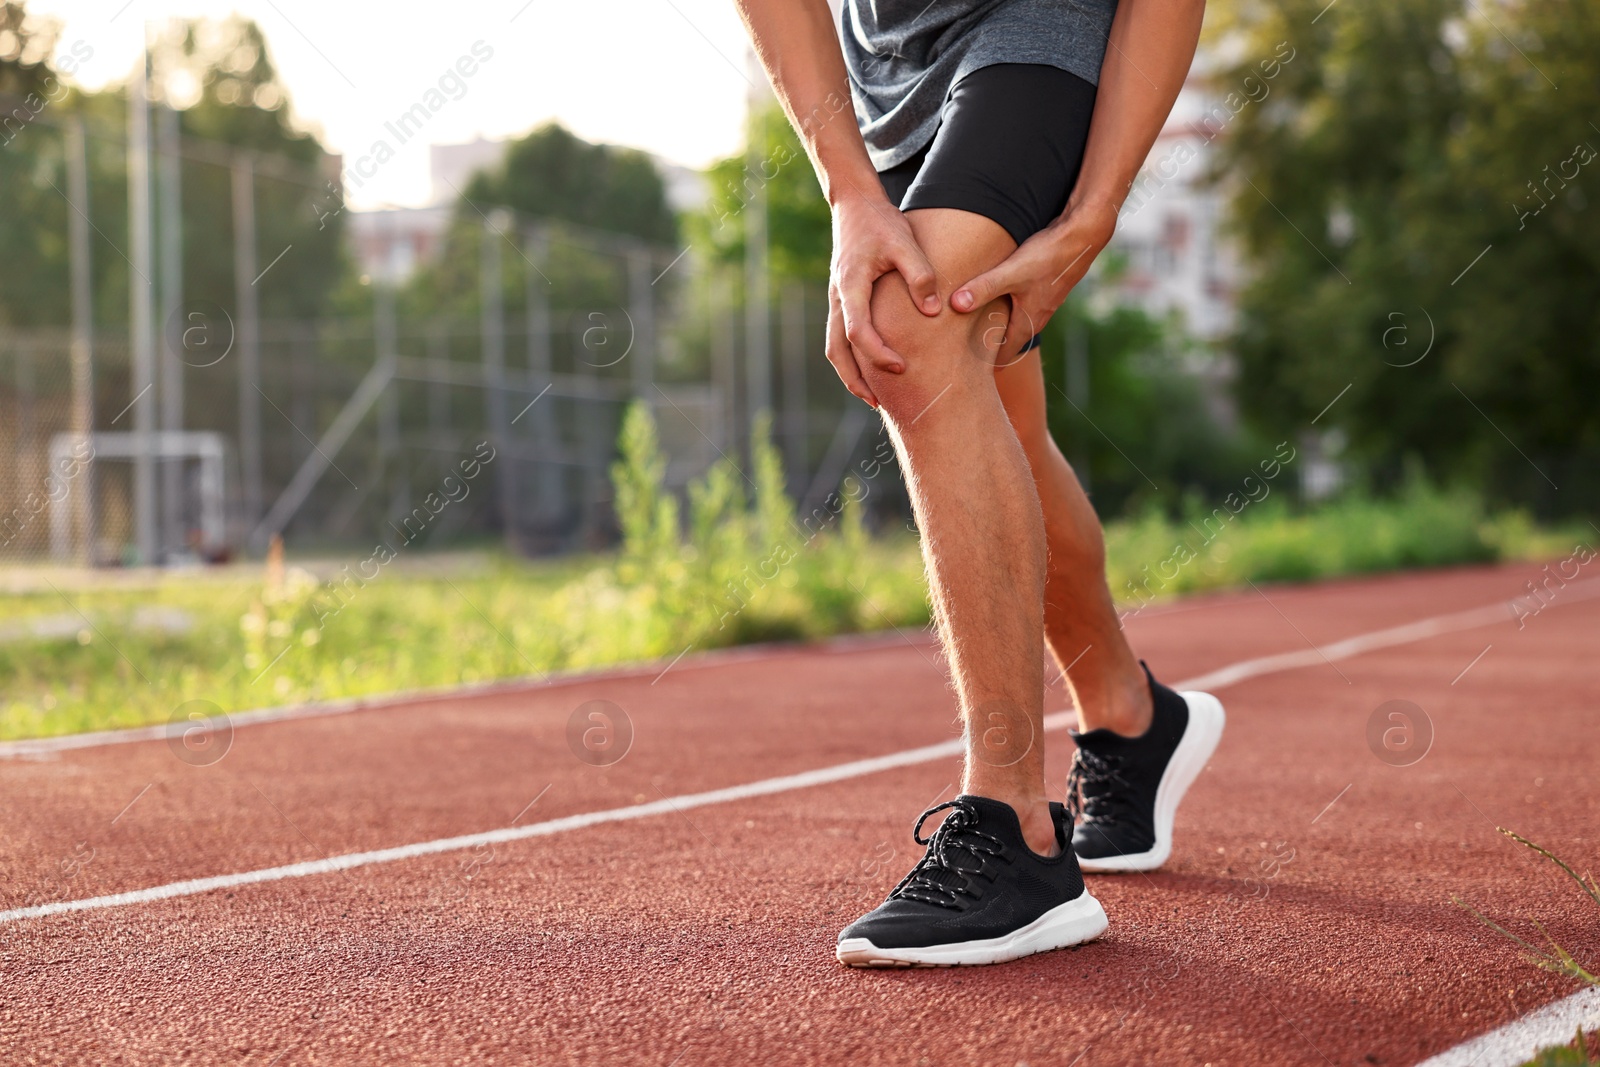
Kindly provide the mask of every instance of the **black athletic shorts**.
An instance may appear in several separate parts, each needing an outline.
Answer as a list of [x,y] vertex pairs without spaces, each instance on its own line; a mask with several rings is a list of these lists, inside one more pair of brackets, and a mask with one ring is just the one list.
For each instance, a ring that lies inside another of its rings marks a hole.
[[[951,88],[932,141],[911,158],[879,174],[888,197],[904,211],[919,208],[956,208],[983,215],[1003,227],[1020,244],[1061,215],[1080,171],[1097,89],[1080,77],[1050,65],[1004,64],[983,67],[965,76]],[[1023,350],[1037,346],[1036,335]]]

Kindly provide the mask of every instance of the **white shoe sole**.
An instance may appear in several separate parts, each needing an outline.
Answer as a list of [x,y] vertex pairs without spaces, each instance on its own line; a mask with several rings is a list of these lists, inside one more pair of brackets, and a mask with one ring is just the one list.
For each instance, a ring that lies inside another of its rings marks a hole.
[[879,948],[866,938],[851,938],[840,941],[837,948],[837,957],[841,963],[856,967],[928,967],[982,965],[1006,962],[1038,953],[1088,942],[1104,933],[1108,925],[1106,914],[1097,899],[1086,890],[1080,896],[1047,912],[1026,926],[1002,937],[926,947]]
[[1079,857],[1081,869],[1087,873],[1110,873],[1148,871],[1160,867],[1171,855],[1175,812],[1184,795],[1212,756],[1220,740],[1225,722],[1225,713],[1221,702],[1211,694],[1202,692],[1185,692],[1180,694],[1186,702],[1189,713],[1189,722],[1184,735],[1159,783],[1155,803],[1155,845],[1144,853],[1095,858]]

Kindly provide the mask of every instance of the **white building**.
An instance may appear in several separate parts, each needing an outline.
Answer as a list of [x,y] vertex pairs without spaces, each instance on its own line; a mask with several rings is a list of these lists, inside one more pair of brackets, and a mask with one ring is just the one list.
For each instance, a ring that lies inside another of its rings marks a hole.
[[1207,341],[1219,340],[1232,329],[1240,265],[1221,232],[1224,191],[1204,182],[1212,165],[1214,139],[1223,135],[1233,114],[1216,93],[1191,74],[1124,205],[1110,250],[1126,257],[1127,271],[1108,289],[1117,297],[1161,318],[1176,313],[1189,334]]
[[363,274],[376,280],[393,283],[404,281],[420,263],[431,258],[437,250],[450,220],[452,208],[448,203],[415,208],[397,207],[351,211],[346,232]]
[[469,142],[458,144],[430,144],[430,203],[437,205],[452,204],[465,189],[477,171],[493,169],[502,161],[507,143],[505,139],[488,139],[480,136]]
[[351,211],[348,233],[363,275],[389,282],[402,282],[418,265],[431,259],[438,249],[450,220],[454,203],[477,171],[498,165],[505,151],[505,141],[480,138],[461,144],[436,144],[430,146],[430,203],[421,207],[396,207]]

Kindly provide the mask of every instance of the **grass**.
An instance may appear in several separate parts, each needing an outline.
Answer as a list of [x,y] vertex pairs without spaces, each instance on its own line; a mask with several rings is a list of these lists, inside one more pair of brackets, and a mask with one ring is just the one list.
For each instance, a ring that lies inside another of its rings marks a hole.
[[1600,1064],[1600,1060],[1591,1056],[1590,1047],[1600,1048],[1600,1034],[1591,1034],[1586,1038],[1580,1028],[1576,1034],[1574,1040],[1566,1045],[1547,1048],[1540,1051],[1536,1056],[1518,1067],[1595,1067]]
[[[1532,924],[1546,942],[1544,946],[1536,945],[1521,937],[1453,894],[1452,900],[1486,926],[1520,946],[1526,959],[1538,968],[1600,988],[1600,976],[1590,971],[1550,936],[1541,922],[1533,919]],[[1578,1028],[1573,1042],[1544,1049],[1520,1067],[1586,1067],[1600,1062],[1591,1058],[1583,1030]],[[1504,827],[1496,827],[1499,832],[1548,860],[1578,887],[1592,901],[1600,907],[1600,884],[1592,874],[1579,875],[1571,866],[1548,850]]]
[[[1546,943],[1545,948],[1535,945],[1517,935],[1458,898],[1452,897],[1455,903],[1470,913],[1483,924],[1522,947],[1527,960],[1543,970],[1580,981],[1591,986],[1600,986],[1600,976],[1588,970],[1549,936],[1542,923],[1534,919],[1533,924]],[[1503,827],[1496,827],[1499,832],[1548,860],[1577,885],[1596,905],[1600,907],[1600,884],[1592,874],[1581,876],[1565,862],[1546,849]]]
[[[808,639],[846,632],[925,626],[930,616],[914,538],[869,539],[849,493],[800,524],[783,492],[782,469],[770,444],[759,447],[752,492],[734,467],[724,461],[691,489],[687,537],[681,537],[676,500],[661,488],[662,461],[650,419],[640,410],[627,419],[615,481],[625,544],[616,555],[530,563],[484,553],[446,565],[398,542],[315,564],[287,564],[277,555],[263,568],[171,576],[109,588],[75,588],[40,573],[22,591],[0,594],[0,621],[66,620],[64,637],[0,641],[0,738],[36,737],[171,721],[180,705],[203,699],[225,712],[313,700],[327,700],[676,657],[683,652],[768,640]],[[139,623],[158,610],[188,618],[188,629],[172,633]]]
[[[724,461],[689,489],[687,516],[660,484],[664,466],[650,418],[640,409],[626,419],[613,478],[624,544],[617,554],[528,563],[486,553],[445,556],[398,544],[313,563],[281,561],[141,580],[96,574],[92,584],[42,572],[22,575],[15,590],[0,593],[0,627],[54,620],[58,636],[0,639],[0,738],[38,737],[167,721],[187,701],[207,700],[225,711],[470,683],[651,660],[755,641],[817,638],[852,631],[925,628],[930,619],[917,542],[906,534],[869,538],[856,505],[863,488],[848,479],[830,506],[797,522],[774,449],[759,446],[750,480]],[[1178,520],[1153,513],[1107,525],[1108,568],[1115,594],[1131,608],[1161,598],[1255,581],[1302,580],[1399,568],[1557,555],[1570,551],[1574,538],[1538,528],[1518,513],[1489,516],[1470,495],[1444,493],[1417,483],[1392,502],[1350,497],[1305,514],[1275,500],[1225,502],[1210,513],[1196,503]],[[151,625],[162,617],[188,619],[187,629]]]

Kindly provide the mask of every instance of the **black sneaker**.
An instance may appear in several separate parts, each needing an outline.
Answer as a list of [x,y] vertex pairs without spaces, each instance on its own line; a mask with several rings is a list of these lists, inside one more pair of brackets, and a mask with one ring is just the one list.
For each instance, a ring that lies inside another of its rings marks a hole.
[[1145,666],[1154,704],[1153,724],[1143,735],[1129,738],[1104,729],[1072,734],[1078,747],[1067,783],[1067,805],[1076,823],[1071,844],[1084,872],[1149,871],[1162,865],[1171,854],[1174,813],[1183,796],[1208,761],[1220,739],[1225,720],[1222,704],[1212,695],[1201,692],[1177,693],[1156,681]]
[[[917,844],[926,846],[925,855],[880,906],[850,925],[838,935],[837,958],[850,966],[891,967],[993,964],[1092,940],[1104,932],[1108,922],[1100,903],[1087,892],[1067,838],[1071,825],[1061,804],[1051,804],[1061,854],[1050,859],[1037,855],[1026,845],[1015,810],[1008,804],[977,796],[963,795],[925,811],[912,831]],[[925,820],[945,808],[951,811],[927,840],[919,835]]]

